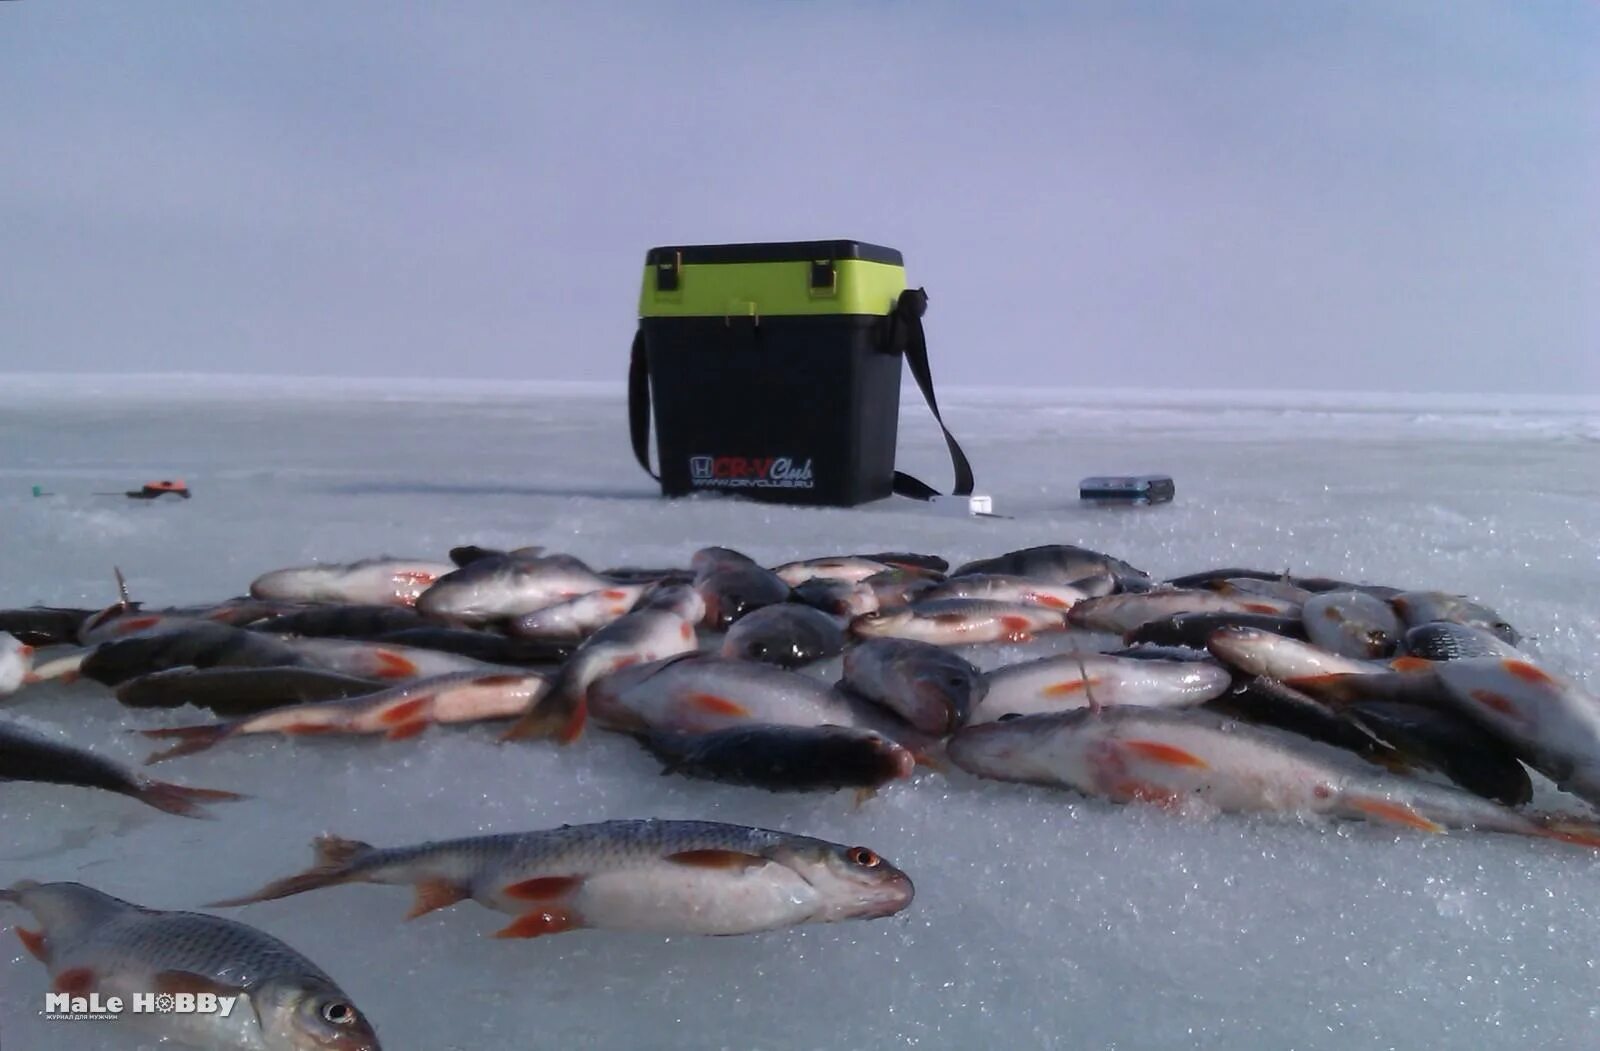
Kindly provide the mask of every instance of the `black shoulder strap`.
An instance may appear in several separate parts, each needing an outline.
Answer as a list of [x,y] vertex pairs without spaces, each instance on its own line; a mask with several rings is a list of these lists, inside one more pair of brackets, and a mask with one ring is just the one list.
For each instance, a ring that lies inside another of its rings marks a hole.
[[[971,495],[974,487],[974,477],[969,463],[959,444],[943,421],[935,396],[921,319],[925,312],[928,298],[924,289],[905,289],[891,315],[890,348],[893,352],[903,353],[914,378],[943,434],[951,458],[955,479],[952,495],[963,496]],[[894,475],[893,490],[896,494],[922,500],[938,495],[938,491],[912,476],[897,470]]]
[[634,453],[641,467],[654,479],[659,480],[657,473],[651,469],[649,462],[650,402],[649,375],[644,334],[642,326],[636,333],[632,344],[628,385],[630,435]]

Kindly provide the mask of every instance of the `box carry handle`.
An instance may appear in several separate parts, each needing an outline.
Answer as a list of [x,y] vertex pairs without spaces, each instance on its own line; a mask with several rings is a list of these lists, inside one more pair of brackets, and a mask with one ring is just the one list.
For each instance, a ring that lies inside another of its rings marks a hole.
[[[942,432],[950,455],[955,478],[952,496],[971,496],[975,482],[971,467],[961,447],[944,422],[936,400],[921,319],[926,310],[928,297],[923,288],[903,290],[891,314],[888,348],[891,353],[903,353],[912,374]],[[928,500],[940,493],[910,474],[895,470],[892,489],[896,494],[920,500]]]
[[[914,378],[943,434],[951,458],[955,482],[951,495],[971,496],[975,484],[972,469],[961,447],[944,422],[935,397],[921,318],[925,312],[928,298],[924,289],[904,290],[889,317],[887,352],[904,355]],[[661,480],[649,463],[650,406],[649,374],[644,332],[640,326],[633,340],[630,355],[628,390],[630,437],[636,460],[652,479]],[[896,470],[893,477],[893,493],[919,500],[929,500],[940,493],[925,483],[907,473]]]

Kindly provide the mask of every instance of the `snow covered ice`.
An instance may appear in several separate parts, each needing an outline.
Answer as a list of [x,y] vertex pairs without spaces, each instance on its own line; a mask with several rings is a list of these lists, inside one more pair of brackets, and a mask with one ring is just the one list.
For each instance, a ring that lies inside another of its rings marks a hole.
[[[670,938],[585,931],[522,942],[490,938],[504,918],[469,903],[407,923],[405,889],[355,885],[225,912],[289,941],[333,975],[372,1018],[390,1051],[577,1046],[616,1048],[1591,1048],[1600,1024],[1600,858],[1582,849],[1493,835],[1424,836],[1381,828],[1228,818],[1201,821],[965,777],[926,772],[856,809],[850,793],[794,797],[659,776],[657,764],[628,740],[595,731],[573,747],[502,746],[481,726],[402,742],[247,739],[160,768],[161,777],[251,794],[207,822],[176,819],[108,794],[21,783],[0,789],[0,879],[77,880],[154,908],[194,908],[306,867],[312,836],[329,831],[383,845],[624,817],[701,818],[759,825],[872,847],[913,876],[918,897],[902,916],[729,939]],[[195,383],[8,377],[0,403],[0,605],[108,605],[118,564],[137,599],[156,606],[227,598],[267,568],[380,554],[439,557],[453,544],[546,545],[600,565],[682,565],[703,544],[731,545],[768,564],[829,552],[923,550],[960,561],[1037,543],[1075,542],[1122,557],[1159,576],[1238,564],[1463,592],[1495,606],[1527,634],[1549,668],[1600,686],[1600,404],[1274,395],[948,392],[948,417],[1005,520],[947,518],[900,499],[853,510],[784,509],[713,498],[664,503],[630,458],[621,389],[452,383],[235,380]],[[99,685],[31,687],[5,704],[9,717],[130,762],[148,750],[125,730],[203,720],[206,712],[122,711]],[[149,1045],[106,1024],[43,1021],[44,970],[9,935],[0,953],[0,1046],[19,1051],[125,1049]],[[1086,474],[1170,472],[1177,502],[1140,510],[1079,507],[1075,483]],[[939,485],[948,469],[940,439],[913,392],[902,414],[901,466]],[[89,494],[181,476],[195,499],[140,502]],[[1048,650],[997,646],[981,652],[987,666]],[[1539,802],[1577,807],[1544,784]]]

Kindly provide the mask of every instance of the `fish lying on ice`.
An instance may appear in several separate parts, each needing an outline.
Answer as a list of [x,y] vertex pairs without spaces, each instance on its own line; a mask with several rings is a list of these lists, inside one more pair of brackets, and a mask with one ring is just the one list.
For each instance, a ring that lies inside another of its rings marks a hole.
[[941,599],[981,599],[1044,606],[1065,610],[1091,597],[1081,589],[1071,585],[1012,575],[971,573],[951,578],[932,585],[917,596],[919,601],[929,601]]
[[1600,699],[1572,682],[1548,672],[1526,659],[1477,658],[1442,662],[1434,665],[1434,674],[1456,711],[1509,744],[1515,756],[1554,781],[1557,786],[1600,808]]
[[186,787],[141,777],[122,765],[87,750],[56,742],[17,726],[0,722],[0,781],[22,781],[99,789],[123,795],[165,812],[188,817],[205,817],[204,803],[243,799],[241,795],[226,791]]
[[818,578],[813,578],[793,588],[792,593],[793,600],[829,614],[851,618],[881,608],[875,588],[865,582],[849,583]]
[[988,690],[988,678],[969,662],[939,646],[914,640],[882,638],[859,642],[844,655],[841,685],[855,694],[893,712],[922,732],[943,736],[965,723]]
[[805,726],[857,726],[860,721],[849,700],[817,678],[769,665],[706,654],[690,653],[664,660],[624,667],[594,684],[589,691],[589,712],[596,722],[608,728],[634,733],[650,730],[687,733],[705,733],[745,724]]
[[528,833],[493,835],[385,849],[328,836],[315,841],[317,866],[220,906],[243,905],[342,884],[361,882],[415,886],[416,899],[411,918],[469,900],[519,918],[496,936],[520,939],[586,928],[668,934],[735,935],[805,924],[888,917],[909,906],[914,892],[910,878],[870,850],[776,831],[700,821],[621,820]]
[[1053,656],[1002,667],[987,673],[987,694],[970,719],[971,724],[994,721],[1014,715],[1030,715],[1100,705],[1129,705],[1149,707],[1191,707],[1219,697],[1232,683],[1230,672],[1211,661],[1144,660],[1100,654],[1087,653]]
[[441,650],[401,645],[386,641],[374,642],[351,639],[286,637],[277,637],[281,645],[298,656],[303,664],[356,677],[390,680],[435,676],[457,672],[486,673],[499,670],[476,659]]
[[442,575],[416,601],[418,611],[431,617],[471,624],[480,624],[525,614],[576,596],[604,590],[612,583],[575,557],[566,554],[530,555],[513,552],[488,554]]
[[1385,701],[1357,701],[1344,708],[1343,714],[1407,759],[1433,769],[1466,790],[1508,806],[1519,806],[1531,801],[1533,791],[1530,777],[1504,740],[1453,712],[1422,705]]
[[1398,672],[1428,673],[1432,670],[1429,662],[1408,658],[1398,658],[1389,662],[1372,661],[1343,656],[1305,641],[1297,640],[1249,627],[1233,626],[1219,629],[1208,640],[1207,647],[1219,660],[1245,674],[1261,676],[1304,687],[1347,676],[1375,676]]
[[662,610],[674,613],[692,625],[702,623],[706,610],[704,600],[690,581],[652,584],[640,596],[634,607],[634,611],[647,610]]
[[342,564],[321,564],[276,570],[257,577],[249,587],[253,598],[312,603],[378,604],[410,606],[439,579],[454,569],[454,565],[428,560],[398,559],[383,557]]
[[97,644],[83,659],[78,670],[83,676],[114,687],[139,676],[180,667],[276,667],[310,663],[283,638],[222,624],[197,621],[163,628],[151,634],[137,633]]
[[414,650],[427,650],[450,654],[486,664],[519,666],[557,664],[569,657],[577,648],[575,643],[564,641],[517,639],[474,629],[439,627],[416,627],[388,633],[371,641],[386,647],[402,648],[402,653]]
[[1223,627],[1248,627],[1304,641],[1307,635],[1300,615],[1281,616],[1268,614],[1224,612],[1185,612],[1147,621],[1124,634],[1124,642],[1129,645],[1181,646],[1204,651],[1211,636]]
[[738,620],[729,628],[720,651],[724,657],[769,663],[785,668],[793,668],[837,655],[843,650],[846,639],[845,631],[833,617],[816,609],[796,603],[783,603],[757,609]]
[[1522,634],[1495,610],[1462,596],[1436,591],[1407,591],[1394,596],[1390,601],[1408,628],[1431,622],[1451,622],[1476,627],[1490,632],[1512,646],[1522,643]]
[[1073,606],[1067,613],[1068,622],[1076,627],[1125,635],[1147,623],[1187,613],[1249,613],[1276,616],[1298,616],[1301,609],[1297,603],[1262,595],[1229,596],[1206,590],[1185,590],[1159,589],[1141,593],[1118,594],[1089,599]]
[[561,641],[580,641],[631,611],[646,589],[644,584],[623,585],[619,584],[567,599],[513,618],[506,625],[507,633],[515,637]]
[[814,791],[847,788],[872,791],[893,780],[910,778],[918,761],[909,749],[873,731],[839,726],[793,726],[758,724],[734,726],[713,732],[693,734],[650,731],[639,736],[640,743],[663,763],[662,772],[777,791]]
[[1317,594],[1305,602],[1302,611],[1304,626],[1311,642],[1339,655],[1361,659],[1377,659],[1391,656],[1397,649],[1403,629],[1399,618],[1390,603],[1358,591],[1331,591]]
[[41,883],[23,881],[0,893],[0,901],[14,904],[35,916],[39,929],[16,929],[26,949],[48,967],[53,991],[76,996],[120,997],[128,1005],[136,995],[212,995],[219,1009],[210,1012],[128,1011],[119,1023],[146,1027],[160,1038],[199,1048],[259,1051],[381,1051],[372,1024],[331,978],[290,946],[254,928],[226,919],[196,913],[160,911],[138,906],[77,883]]
[[693,625],[679,614],[663,609],[641,609],[628,614],[596,632],[582,644],[556,675],[546,696],[531,706],[504,736],[505,741],[550,736],[565,744],[581,735],[589,710],[589,695],[595,685],[620,669],[696,651],[699,647]]
[[95,611],[75,608],[31,607],[30,608],[0,610],[0,633],[13,635],[22,643],[36,647],[74,644],[78,639],[78,632],[83,622],[93,615]]
[[706,612],[702,623],[710,630],[724,630],[752,610],[788,601],[791,593],[790,586],[779,576],[738,552],[723,548],[707,548],[696,552],[690,563],[695,573],[694,585],[704,601]]
[[1526,659],[1526,654],[1493,633],[1482,628],[1445,621],[1422,623],[1407,630],[1404,634],[1401,647],[1406,654],[1427,660],[1438,661],[1490,657],[1501,657],[1513,659]]
[[786,563],[772,568],[772,572],[792,588],[810,580],[819,578],[847,583],[855,583],[892,568],[888,563],[860,556],[830,556]]
[[384,604],[365,605],[322,604],[280,613],[249,624],[251,630],[272,634],[371,640],[393,632],[432,625],[431,621],[410,607]]
[[546,676],[533,673],[454,673],[411,681],[376,693],[346,699],[276,708],[251,717],[205,724],[138,731],[146,737],[177,740],[178,744],[149,756],[147,764],[206,750],[239,735],[278,733],[294,736],[321,735],[381,735],[393,741],[420,735],[428,726],[517,718],[549,688]]
[[967,563],[957,568],[950,575],[955,577],[973,574],[997,574],[1026,577],[1046,582],[1068,584],[1084,587],[1082,583],[1107,579],[1121,590],[1137,590],[1149,586],[1150,575],[1120,559],[1095,551],[1071,545],[1059,544],[1037,546]]
[[247,715],[287,705],[340,699],[370,694],[386,687],[382,681],[350,676],[317,668],[285,666],[266,668],[179,668],[153,673],[125,681],[115,689],[119,703],[132,708],[173,708],[189,705],[205,708],[220,716]]
[[1600,849],[1600,830],[1570,821],[1540,821],[1456,788],[1392,775],[1348,753],[1272,728],[1238,723],[1210,711],[1122,707],[1023,717],[964,728],[949,742],[948,755],[958,766],[981,777],[1065,787],[1117,802],[1142,802],[1227,812],[1285,814],[1367,819],[1430,832],[1471,829],[1553,838]]
[[1014,642],[1030,641],[1038,633],[1065,630],[1067,623],[1064,611],[1035,605],[978,599],[943,599],[890,610],[879,610],[856,617],[850,624],[851,633],[862,638],[900,638],[917,640],[939,645],[959,645],[1001,641]]

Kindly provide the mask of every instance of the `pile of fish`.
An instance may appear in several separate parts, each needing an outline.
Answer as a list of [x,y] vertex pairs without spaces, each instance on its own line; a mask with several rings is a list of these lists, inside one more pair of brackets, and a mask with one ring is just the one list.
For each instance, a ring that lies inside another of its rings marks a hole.
[[[1055,543],[954,567],[936,556],[899,552],[826,556],[767,567],[729,548],[703,548],[682,567],[594,569],[562,552],[456,547],[447,562],[387,558],[275,570],[255,579],[247,596],[194,607],[147,610],[127,595],[105,610],[36,608],[0,611],[0,697],[51,680],[100,682],[129,708],[208,709],[216,718],[139,731],[159,744],[147,762],[169,761],[257,734],[415,739],[433,727],[498,721],[500,739],[572,745],[591,729],[631,736],[671,774],[775,791],[855,790],[859,803],[920,770],[1047,786],[1194,815],[1228,812],[1367,821],[1429,832],[1479,829],[1600,848],[1600,828],[1586,807],[1600,807],[1600,699],[1539,662],[1516,629],[1491,608],[1454,594],[1243,569],[1216,569],[1163,581],[1101,552]],[[532,937],[583,928],[722,935],[895,914],[912,902],[911,879],[872,851],[787,833],[702,822],[640,820],[384,848],[328,835],[316,841],[314,867],[219,906],[243,905],[352,882],[412,885],[415,917],[468,899],[514,917],[499,937]],[[316,966],[263,933],[214,916],[145,910],[74,883],[22,883],[0,896],[36,916],[41,930],[18,932],[61,992],[202,992],[247,999],[252,1011],[190,1017],[164,1035],[206,1046],[376,1048],[373,1026]],[[0,778],[105,789],[185,817],[240,796],[153,780],[66,742],[0,720]],[[1578,799],[1574,813],[1533,811],[1534,772]],[[1049,655],[993,667],[997,653],[1047,639]]]

